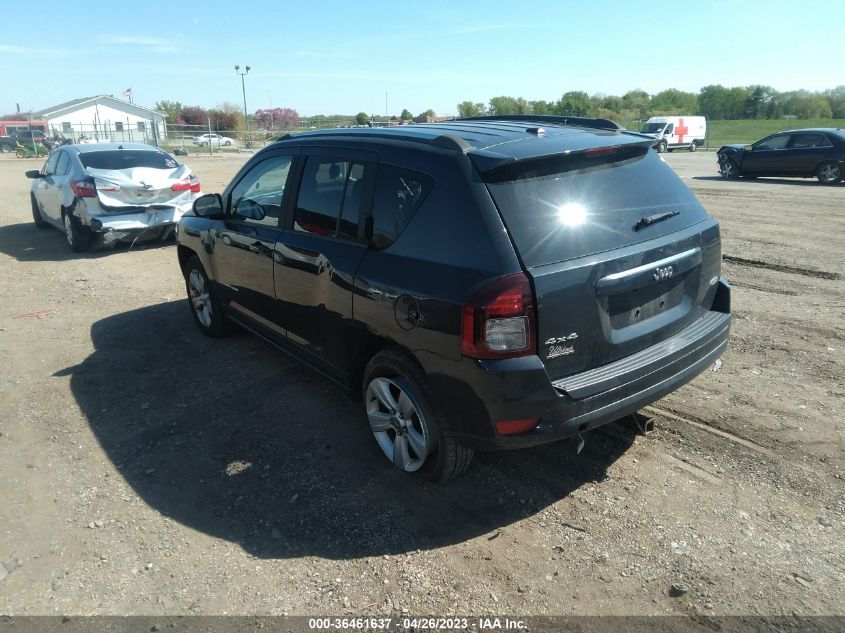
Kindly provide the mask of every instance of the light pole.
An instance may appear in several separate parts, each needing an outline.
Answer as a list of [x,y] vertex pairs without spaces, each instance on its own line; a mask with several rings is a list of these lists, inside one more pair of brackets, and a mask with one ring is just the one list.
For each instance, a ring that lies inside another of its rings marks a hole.
[[244,137],[244,144],[247,149],[250,145],[248,139],[248,120],[246,99],[245,92],[245,82],[244,78],[252,68],[248,65],[245,66],[245,71],[241,73],[239,65],[234,65],[235,72],[241,76],[244,107],[244,124],[245,128]]

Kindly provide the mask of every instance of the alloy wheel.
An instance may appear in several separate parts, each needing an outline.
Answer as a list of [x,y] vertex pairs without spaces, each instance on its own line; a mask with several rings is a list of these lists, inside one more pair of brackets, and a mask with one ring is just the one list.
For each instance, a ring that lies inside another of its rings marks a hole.
[[836,182],[840,179],[841,173],[840,167],[832,163],[829,163],[822,166],[819,171],[819,180],[824,183]]
[[65,213],[63,220],[66,238],[69,245],[73,246],[74,242],[73,229],[72,222],[69,214]]
[[212,322],[212,310],[209,293],[206,287],[205,280],[200,271],[193,269],[189,275],[189,298],[198,320],[204,327],[210,327]]
[[400,378],[390,379],[382,377],[376,377],[367,386],[365,404],[370,426],[376,440],[385,456],[404,472],[415,472],[423,466],[430,451],[430,433],[423,412],[408,390],[408,384]]

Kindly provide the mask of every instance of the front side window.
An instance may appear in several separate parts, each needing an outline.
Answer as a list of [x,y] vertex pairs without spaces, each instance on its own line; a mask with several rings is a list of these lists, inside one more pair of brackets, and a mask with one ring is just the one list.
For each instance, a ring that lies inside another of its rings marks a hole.
[[771,137],[760,142],[753,148],[758,151],[784,149],[787,145],[790,139],[790,135],[780,135]]
[[55,153],[59,155],[59,159],[56,168],[56,175],[62,176],[68,174],[69,160],[69,155],[65,151],[60,151]]
[[366,170],[363,164],[338,158],[324,157],[308,157],[304,168],[294,218],[294,230],[325,236],[341,236],[356,239],[359,233],[359,216],[362,202],[364,178]]
[[47,161],[42,171],[42,175],[54,175],[56,172],[56,167],[58,162],[59,156],[59,151],[51,155]]
[[663,133],[666,135],[671,135],[674,130],[674,126],[671,122],[666,128],[665,132]]
[[278,156],[269,158],[257,164],[244,176],[231,193],[231,205],[232,215],[246,222],[271,227],[277,227],[281,214],[285,187],[292,162],[292,156]]
[[373,228],[372,233],[372,246],[379,249],[385,248],[396,240],[433,186],[433,181],[429,176],[388,165],[380,165],[376,182],[372,213]]

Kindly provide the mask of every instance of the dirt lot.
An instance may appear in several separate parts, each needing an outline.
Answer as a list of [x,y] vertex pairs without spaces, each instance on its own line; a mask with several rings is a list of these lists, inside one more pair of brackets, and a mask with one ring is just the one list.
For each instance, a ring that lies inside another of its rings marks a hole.
[[[844,374],[845,330],[845,186],[822,187],[809,180],[722,181],[716,178],[714,154],[669,154],[665,156],[723,226],[724,274],[734,283],[734,336],[719,372],[709,371],[647,411],[656,419],[655,433],[639,436],[613,424],[590,435],[579,457],[574,440],[526,451],[480,455],[467,477],[444,488],[422,484],[399,474],[378,454],[361,411],[330,383],[244,333],[215,342],[198,334],[189,316],[173,244],[70,255],[59,231],[38,231],[31,221],[25,170],[41,166],[34,161],[0,158],[0,483],[0,614],[667,614],[842,614],[845,601],[845,461]],[[206,192],[220,190],[245,157],[190,158]],[[670,584],[685,583],[690,592],[671,597]]]

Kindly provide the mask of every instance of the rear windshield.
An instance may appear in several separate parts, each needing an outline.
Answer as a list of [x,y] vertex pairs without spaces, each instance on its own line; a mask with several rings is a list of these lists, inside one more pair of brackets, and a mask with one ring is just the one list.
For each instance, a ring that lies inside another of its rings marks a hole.
[[97,169],[118,170],[139,167],[162,169],[173,169],[178,166],[178,162],[170,156],[162,152],[142,150],[110,150],[106,151],[86,152],[80,153],[79,157],[83,166]]
[[[606,155],[563,157],[534,161],[528,165],[509,165],[495,173],[484,174],[487,185],[525,266],[532,267],[580,257],[626,246],[675,231],[705,219],[707,215],[702,206],[669,166],[654,152],[640,145],[621,149]],[[665,219],[650,223],[641,220],[664,215]]]

